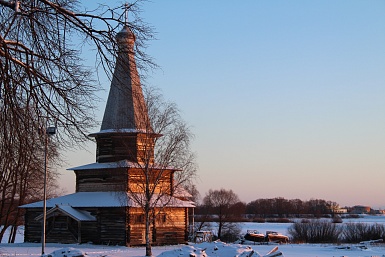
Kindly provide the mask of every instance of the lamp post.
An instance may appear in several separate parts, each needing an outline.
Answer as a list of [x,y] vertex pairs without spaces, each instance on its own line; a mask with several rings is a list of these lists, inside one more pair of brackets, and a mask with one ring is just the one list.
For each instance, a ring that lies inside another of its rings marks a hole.
[[56,132],[56,127],[48,127],[46,121],[45,132],[43,129],[45,143],[44,148],[44,177],[43,198],[43,215],[42,232],[42,236],[41,240],[42,244],[42,257],[45,253],[45,249],[46,229],[46,197],[47,177],[47,155],[48,141],[48,137],[55,134]]
[[1,90],[0,93],[0,111],[2,111],[4,106],[4,100],[1,94]]

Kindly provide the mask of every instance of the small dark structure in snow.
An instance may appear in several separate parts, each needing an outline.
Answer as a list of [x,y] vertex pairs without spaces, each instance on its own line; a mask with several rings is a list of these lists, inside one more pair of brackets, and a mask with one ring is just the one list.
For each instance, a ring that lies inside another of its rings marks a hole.
[[196,242],[194,243],[211,242],[212,240],[213,235],[211,231],[197,231],[195,235],[194,241]]
[[266,241],[266,237],[265,234],[258,232],[260,231],[254,230],[248,230],[245,236],[244,237],[246,240],[256,242],[264,242]]
[[[158,215],[151,225],[151,236],[153,244],[174,244],[185,243],[188,237],[189,217],[194,203],[188,200],[189,194],[183,190],[174,186],[174,173],[179,171],[174,168],[162,167],[154,162],[154,155],[155,139],[162,136],[153,132],[149,123],[149,119],[136,66],[134,54],[134,47],[135,37],[129,28],[125,27],[117,36],[119,51],[108,99],[100,131],[90,135],[94,137],[97,143],[96,162],[78,167],[72,168],[76,175],[76,193],[47,200],[47,219],[46,242],[71,243],[83,243],[90,242],[98,244],[145,245],[145,227],[143,210],[136,199],[143,197],[144,192],[143,183],[145,179],[143,172],[144,160],[151,160],[145,164],[150,165],[152,174],[161,174],[157,179],[158,183],[154,190],[160,194],[155,196],[157,202],[152,210]],[[43,201],[20,206],[25,209],[25,242],[41,242]]]
[[280,234],[276,232],[272,231],[266,231],[266,234],[264,234],[256,230],[248,230],[245,236],[244,235],[245,240],[262,243],[266,242],[283,243],[288,243],[289,239],[288,236]]

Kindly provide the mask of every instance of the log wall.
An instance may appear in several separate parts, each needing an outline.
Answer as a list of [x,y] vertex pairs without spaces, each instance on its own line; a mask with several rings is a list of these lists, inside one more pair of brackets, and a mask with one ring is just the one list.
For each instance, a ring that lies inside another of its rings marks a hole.
[[97,146],[96,157],[97,162],[101,163],[118,161],[126,159],[133,162],[139,162],[148,158],[153,162],[154,152],[154,140],[156,135],[152,134],[140,133],[126,134],[114,134],[96,135]]
[[[126,226],[125,207],[120,207],[118,208],[81,208],[84,210],[90,211],[92,215],[97,216],[97,221],[84,221],[80,222],[80,233],[81,243],[92,242],[96,244],[101,244],[126,245]],[[79,223],[71,218],[62,214],[58,214],[47,219],[46,242],[77,243],[79,234],[78,227]],[[35,208],[33,209],[26,209],[25,219],[26,218],[24,238],[24,242],[41,242],[42,225],[40,221],[35,221],[36,217],[42,214],[42,208]]]
[[[154,193],[158,193],[167,194],[171,195],[172,191],[172,185],[173,175],[174,171],[170,170],[161,170],[151,169],[149,172],[149,188],[155,188]],[[129,169],[128,185],[129,191],[135,193],[142,193],[145,191],[146,185],[145,171],[140,169]]]
[[98,214],[98,224],[100,227],[100,243],[105,244],[111,244],[115,245],[117,244],[122,245],[126,245],[127,240],[126,237],[126,218],[125,207],[121,207],[117,208],[100,208]]
[[144,245],[145,243],[145,218],[143,212],[140,208],[127,208],[128,223],[127,230],[128,237],[127,240],[127,245],[132,245],[130,246],[139,245]]
[[186,208],[166,208],[161,211],[159,216],[162,217],[162,213],[166,214],[165,219],[165,223],[164,220],[158,219],[156,221],[156,243],[161,245],[166,244],[181,244],[187,242],[187,228],[188,224],[186,224]]
[[[80,208],[89,212],[96,217],[98,221],[84,221],[79,223],[70,217],[66,216],[59,212],[54,214],[47,219],[47,227],[46,242],[74,243],[78,242],[80,235],[80,243],[92,242],[96,244],[129,245],[133,246],[145,244],[145,221],[144,214],[141,208],[133,208],[125,207],[109,208],[106,207],[102,208]],[[150,229],[150,237],[153,245],[176,244],[187,243],[188,213],[186,208],[163,208],[155,210],[157,216]],[[25,242],[41,242],[41,234],[42,226],[40,221],[35,221],[36,217],[42,214],[42,208],[27,208],[25,216]]]
[[125,191],[127,183],[127,168],[121,168],[117,169],[113,169],[93,170],[79,171],[75,171],[76,177],[76,192],[94,192],[121,191]]
[[[187,213],[185,208],[167,208],[160,210],[161,209],[156,210],[157,216],[155,220],[155,224],[153,223],[150,229],[150,237],[153,245],[180,244],[187,242],[187,228],[186,217]],[[127,244],[130,245],[141,245],[145,244],[145,220],[143,211],[139,208],[130,208],[129,213],[129,217],[128,234],[129,236]]]
[[24,238],[24,242],[32,242],[34,243],[41,242],[41,238],[42,226],[41,222],[33,220],[37,217],[42,214],[42,208],[34,208],[32,209],[26,209],[25,216],[25,225]]

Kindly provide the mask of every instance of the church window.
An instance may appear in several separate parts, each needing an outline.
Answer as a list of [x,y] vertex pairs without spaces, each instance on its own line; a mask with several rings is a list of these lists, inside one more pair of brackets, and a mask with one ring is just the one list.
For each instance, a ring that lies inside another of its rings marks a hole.
[[132,216],[132,223],[135,224],[143,224],[144,222],[144,214],[135,214],[133,215]]
[[162,224],[166,223],[167,217],[165,213],[161,213],[157,215],[156,220],[158,224]]

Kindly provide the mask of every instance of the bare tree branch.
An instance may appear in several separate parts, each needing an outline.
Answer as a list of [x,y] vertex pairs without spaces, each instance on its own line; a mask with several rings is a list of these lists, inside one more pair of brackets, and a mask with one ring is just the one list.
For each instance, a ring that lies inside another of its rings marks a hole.
[[[126,7],[133,19],[127,24],[123,16],[122,6],[112,7],[100,5],[94,10],[88,10],[81,6],[82,2],[75,0],[32,0],[14,1],[0,0],[0,96],[1,100],[0,115],[0,184],[1,188],[0,205],[1,218],[8,221],[5,227],[18,223],[15,214],[14,204],[30,202],[30,190],[40,191],[37,182],[42,179],[43,134],[41,132],[47,122],[57,126],[59,133],[52,141],[50,147],[49,163],[60,162],[58,151],[64,147],[72,147],[88,140],[89,131],[97,124],[93,111],[98,100],[95,93],[101,88],[95,78],[100,67],[111,79],[117,51],[116,35],[125,24],[136,34],[138,54],[136,55],[138,66],[143,72],[156,66],[145,52],[146,42],[153,38],[153,29],[139,19],[140,9],[140,0]],[[88,67],[81,57],[85,51],[95,53],[95,67]],[[55,172],[50,171],[50,186],[55,184]]]

